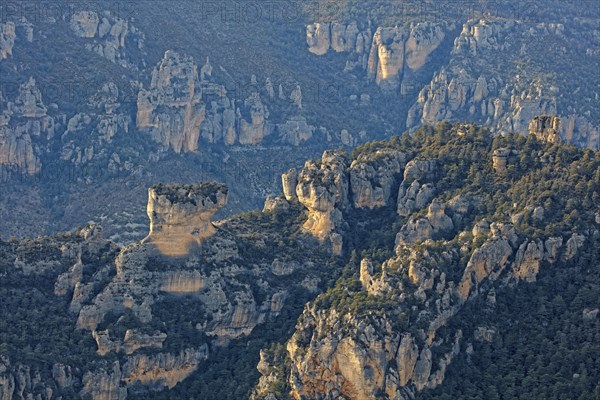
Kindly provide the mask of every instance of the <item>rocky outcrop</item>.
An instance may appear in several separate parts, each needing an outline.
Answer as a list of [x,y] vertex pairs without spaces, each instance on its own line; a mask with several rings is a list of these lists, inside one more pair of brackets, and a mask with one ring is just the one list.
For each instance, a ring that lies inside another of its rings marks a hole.
[[433,23],[429,22],[411,23],[404,26],[388,27],[380,26],[373,32],[370,22],[367,27],[360,27],[358,23],[354,21],[346,24],[337,22],[311,24],[306,26],[306,35],[308,50],[315,55],[322,56],[330,51],[349,54],[345,70],[350,71],[357,69],[364,71],[368,79],[374,82],[384,90],[398,90],[406,72],[411,74],[420,70],[427,64],[430,56],[442,43],[446,37],[447,31],[454,28],[443,23]]
[[493,280],[497,279],[509,262],[509,258],[513,255],[513,251],[507,239],[501,237],[490,240],[474,251],[466,267],[462,278],[458,288],[458,292],[461,299],[466,300],[474,289],[482,282],[488,279]]
[[399,87],[401,76],[403,72],[405,52],[405,46],[406,34],[404,29],[400,27],[390,28],[382,28],[378,28],[373,37],[373,41],[370,52],[367,72],[368,78],[384,89],[393,89]]
[[539,273],[541,263],[544,258],[544,244],[539,240],[537,241],[525,242],[520,246],[515,258],[515,262],[513,268],[515,277],[518,279],[524,280],[528,282],[535,282],[537,274]]
[[580,248],[584,245],[586,238],[584,235],[573,233],[571,237],[567,240],[566,245],[566,249],[563,257],[566,261],[573,259],[577,255]]
[[[155,141],[161,143],[164,151],[171,149],[177,153],[198,151],[199,140],[215,144],[252,146],[260,144],[276,131],[280,142],[297,146],[311,139],[315,128],[309,125],[303,117],[296,116],[280,123],[269,122],[270,112],[254,76],[249,85],[239,86],[245,90],[230,93],[226,87],[216,82],[212,66],[208,60],[200,69],[200,75],[192,57],[181,55],[173,51],[167,51],[159,65],[153,70],[150,88],[140,90],[137,101],[137,126],[150,134]],[[300,85],[291,94],[291,99],[285,98],[286,102],[292,101],[301,109],[302,97]],[[268,86],[265,91],[267,97],[271,99]]]
[[109,367],[86,373],[83,378],[83,388],[80,394],[83,398],[87,396],[95,400],[126,400],[128,388],[142,385],[159,390],[166,388],[172,388],[187,377],[198,368],[199,364],[208,358],[208,347],[204,345],[199,348],[191,348],[183,350],[179,354],[165,353],[158,353],[154,355],[139,355],[128,357],[122,366],[117,360]]
[[100,14],[94,11],[88,10],[72,12],[70,16],[70,27],[72,32],[78,37],[83,38],[89,41],[86,45],[87,49],[113,62],[129,68],[136,68],[136,66],[129,60],[127,50],[141,50],[144,46],[144,35],[139,32],[136,28],[130,25],[129,21],[113,16],[107,11]]
[[270,133],[270,126],[266,123],[269,117],[269,113],[267,107],[263,103],[259,94],[255,92],[246,99],[244,103],[245,107],[249,109],[250,121],[248,122],[244,119],[240,118],[240,128],[238,140],[241,145],[255,145],[261,143],[266,136]]
[[296,189],[296,194],[300,203],[306,207],[309,211],[308,219],[304,225],[304,229],[320,239],[325,239],[339,227],[342,222],[342,211],[348,206],[349,190],[348,176],[347,172],[348,162],[345,156],[334,152],[325,152],[319,162],[308,161],[298,176],[298,183]]
[[[550,42],[559,43],[569,46],[570,38],[559,24],[540,24],[533,27],[523,22],[491,18],[471,20],[464,24],[462,32],[455,40],[449,63],[440,67],[431,80],[419,93],[416,102],[408,112],[407,127],[413,130],[424,124],[432,124],[444,120],[469,120],[478,122],[498,133],[517,132],[525,135],[531,132],[543,140],[555,142],[560,140],[586,147],[597,148],[600,144],[600,126],[590,115],[576,114],[576,109],[565,97],[559,84],[551,79],[543,79],[520,69],[515,69],[515,61],[527,54],[532,54],[532,62],[536,63],[537,51],[534,37]],[[490,72],[499,62],[503,73]]]
[[[439,363],[434,362],[432,347],[422,344],[409,333],[398,334],[386,317],[374,317],[372,321],[361,320],[348,315],[339,315],[333,310],[328,313],[307,308],[301,318],[295,333],[287,344],[288,353],[292,360],[292,367],[289,380],[294,398],[318,398],[333,399],[340,397],[363,400],[372,399],[375,393],[385,393],[388,398],[402,398],[415,390],[434,387],[441,382],[447,366],[460,349],[459,345],[462,334],[459,332],[451,343],[453,349],[444,355]],[[263,373],[272,371],[267,368]]]
[[412,184],[412,182],[416,180],[421,181],[426,181],[434,179],[437,175],[437,171],[439,164],[437,160],[431,159],[415,159],[408,162],[404,171],[404,177],[403,184]]
[[131,329],[126,331],[123,340],[111,340],[110,335],[108,331],[93,331],[92,335],[96,342],[98,347],[98,353],[101,357],[111,352],[117,353],[122,352],[125,354],[130,355],[140,349],[150,348],[161,349],[168,335],[161,333],[150,335],[144,334]]
[[435,192],[435,188],[433,184],[429,183],[422,185],[416,180],[409,184],[405,182],[400,185],[399,189],[397,207],[397,211],[400,216],[409,216],[411,213],[424,207],[433,199]]
[[[340,306],[323,308],[313,303],[308,304],[298,322],[295,333],[287,343],[287,350],[292,362],[288,378],[294,399],[315,398],[334,399],[339,397],[355,399],[373,399],[376,393],[385,393],[387,398],[412,398],[416,392],[434,388],[443,382],[446,370],[453,360],[462,350],[463,332],[458,328],[448,328],[448,323],[469,299],[478,296],[495,297],[494,285],[505,285],[509,282],[521,280],[533,283],[544,262],[557,262],[563,239],[527,240],[518,245],[519,238],[511,224],[481,221],[476,224],[482,235],[492,235],[483,245],[474,248],[459,281],[453,281],[439,269],[469,252],[469,236],[458,235],[458,248],[442,246],[446,249],[433,255],[430,251],[412,247],[399,249],[398,256],[383,263],[381,272],[375,273],[373,264],[364,258],[360,265],[360,283],[371,299],[392,299],[385,310],[373,306],[364,314],[360,311],[350,311]],[[480,325],[474,332],[474,341],[492,342],[498,330]],[[264,364],[260,374],[280,382],[281,377],[276,378],[276,369]],[[418,325],[428,327],[419,331],[406,323],[393,323],[399,318],[405,318],[408,313],[413,326]],[[435,200],[428,214],[438,214],[443,208],[439,201]],[[593,318],[589,311],[584,317],[589,319]],[[447,327],[443,334],[439,332],[443,326]],[[397,317],[390,317],[388,313],[396,313]],[[452,223],[442,216],[441,221]],[[456,201],[448,202],[456,208]],[[578,239],[573,239],[573,247]],[[444,343],[444,351],[439,348]]]
[[304,117],[293,117],[281,124],[277,124],[276,128],[279,134],[280,140],[284,143],[288,143],[294,146],[298,146],[312,139],[315,132],[315,127],[311,126]]
[[401,247],[411,244],[418,243],[452,233],[454,226],[453,220],[446,214],[446,204],[434,199],[429,206],[426,217],[420,217],[411,216],[405,225],[404,224],[396,237],[396,245]]
[[353,161],[350,167],[350,184],[352,201],[355,208],[367,208],[372,209],[392,205],[395,199],[395,193],[399,178],[403,171],[407,161],[407,156],[402,152],[391,150],[380,150],[368,156],[363,156]]
[[297,198],[296,192],[296,188],[298,183],[298,173],[296,169],[291,169],[282,175],[282,183],[284,195],[287,201],[291,201]]
[[205,287],[205,281],[201,274],[198,271],[190,272],[176,271],[178,272],[171,272],[164,277],[161,285],[160,290],[167,293],[178,294],[186,294],[197,293]]
[[517,150],[510,149],[504,148],[494,150],[492,158],[493,167],[496,172],[500,174],[503,174],[507,172],[507,169],[510,163],[514,162],[515,157],[519,154]]
[[446,36],[446,27],[429,22],[421,22],[423,23],[412,24],[410,27],[409,35],[405,45],[406,60],[406,64],[409,69],[413,71],[419,70],[426,64],[431,53],[437,49],[442,43]]
[[89,11],[81,11],[74,13],[71,17],[70,26],[72,30],[77,36],[87,38],[92,38],[96,36],[99,23],[99,18],[96,12]]
[[[110,157],[104,150],[107,144],[113,143],[114,138],[118,135],[124,135],[130,133],[132,122],[130,115],[121,109],[120,96],[121,94],[116,84],[112,82],[106,82],[88,101],[89,111],[77,113],[68,120],[65,130],[61,137],[62,146],[61,153],[61,159],[72,163],[78,166],[82,166],[92,161],[98,162],[101,160],[108,163],[109,171],[114,172],[128,168],[126,160],[122,160],[117,152],[113,153]],[[90,140],[82,141],[81,137],[89,136]]]
[[227,188],[221,184],[208,183],[196,185],[157,185],[150,188],[147,212],[150,222],[150,233],[144,242],[153,244],[161,253],[170,256],[183,256],[189,254],[193,247],[198,245],[216,232],[210,218],[227,203]]
[[12,22],[8,22],[4,23],[0,23],[0,60],[5,59],[12,55],[12,50],[15,42],[16,36],[16,25]]
[[313,24],[307,25],[306,32],[306,39],[308,46],[310,52],[317,55],[323,55],[327,53],[330,48],[331,42],[331,27],[329,23],[315,23]]
[[166,353],[160,353],[156,355],[140,355],[128,358],[127,362],[123,365],[122,370],[121,380],[129,385],[141,384],[150,387],[156,387],[160,388],[165,387],[170,389],[186,378],[197,369],[201,362],[208,358],[208,346],[204,345],[199,348],[190,348],[183,350],[178,354]]
[[18,362],[13,362],[5,355],[0,355],[0,399],[4,400],[23,399],[48,400],[52,400],[55,392],[56,382],[52,382],[52,380],[46,381],[42,376],[39,369],[34,369]]
[[198,150],[198,141],[200,133],[200,127],[205,117],[205,105],[201,102],[202,92],[196,66],[191,57],[182,56],[172,51],[167,51],[159,65],[153,70],[151,83],[149,89],[139,91],[137,103],[137,127],[142,128],[148,128],[156,141],[160,142],[165,150],[170,148],[177,153],[186,152],[192,152]]
[[53,137],[55,129],[54,119],[47,115],[47,108],[43,102],[41,93],[34,79],[30,78],[27,82],[20,85],[18,95],[14,102],[8,101],[5,109],[0,115],[0,165],[7,165],[23,175],[33,175],[40,172],[41,166],[40,158],[34,142],[35,138],[41,138],[45,133],[45,140]]
[[561,122],[560,118],[555,117],[551,116],[538,116],[533,118],[529,126],[529,133],[537,137],[539,141],[544,141],[554,143],[561,141],[560,135],[561,127]]

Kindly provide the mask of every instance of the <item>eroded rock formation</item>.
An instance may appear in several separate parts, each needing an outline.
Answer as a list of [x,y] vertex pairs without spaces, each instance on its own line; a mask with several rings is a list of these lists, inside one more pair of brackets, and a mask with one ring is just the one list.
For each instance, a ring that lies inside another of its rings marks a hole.
[[147,212],[150,222],[150,233],[145,242],[153,244],[162,254],[170,256],[183,256],[189,254],[193,247],[198,245],[216,232],[210,218],[227,203],[227,189],[224,185],[211,183],[196,185],[157,185],[150,188]]
[[6,59],[12,54],[12,50],[15,42],[16,36],[16,28],[14,22],[9,22],[5,23],[0,23],[0,60]]
[[367,27],[360,27],[357,21],[342,23],[337,22],[308,24],[306,28],[306,38],[309,52],[319,56],[327,54],[330,50],[339,53],[348,53],[349,57],[346,64],[346,71],[357,69],[364,71],[368,79],[374,82],[384,90],[398,90],[406,72],[413,73],[419,71],[428,61],[431,54],[443,43],[448,31],[454,28],[443,23],[438,24],[429,22],[411,23],[404,26],[388,27],[380,26],[373,32],[370,22]]
[[138,97],[137,124],[138,128],[150,128],[155,140],[162,143],[164,149],[173,149],[176,153],[185,152],[192,152],[198,150],[198,141],[200,133],[200,127],[205,117],[205,105],[201,102],[202,92],[196,66],[190,57],[182,56],[172,51],[167,51],[159,65],[153,70],[151,83],[149,89],[140,91]]
[[30,78],[27,82],[20,85],[17,98],[6,103],[6,108],[0,114],[0,165],[6,165],[17,170],[21,174],[32,175],[40,172],[41,164],[39,154],[34,143],[35,138],[45,141],[53,137],[55,129],[55,120],[47,115],[47,108],[43,102],[42,95],[34,79]]
[[[562,140],[585,147],[598,148],[600,144],[600,127],[590,121],[590,115],[577,115],[572,105],[567,105],[557,82],[551,79],[543,79],[538,76],[529,76],[521,71],[510,72],[514,66],[511,61],[531,52],[535,54],[533,37],[542,38],[547,42],[554,41],[567,44],[569,39],[562,24],[539,24],[534,27],[519,21],[486,18],[471,20],[464,24],[462,31],[455,40],[449,64],[440,67],[431,80],[420,92],[416,102],[408,112],[407,127],[413,129],[424,124],[432,124],[444,120],[468,119],[479,122],[497,133],[516,132],[523,134],[534,133],[539,137],[549,141]],[[497,64],[498,54],[502,54],[501,61],[506,74],[490,73],[490,67]],[[548,115],[557,116],[562,122],[537,117]],[[517,43],[522,43],[521,48],[517,48]]]

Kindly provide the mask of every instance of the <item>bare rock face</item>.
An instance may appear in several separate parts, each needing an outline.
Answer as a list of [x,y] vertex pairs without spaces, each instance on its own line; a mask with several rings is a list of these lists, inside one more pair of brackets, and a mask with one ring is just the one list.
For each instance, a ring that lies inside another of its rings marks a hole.
[[36,81],[31,77],[27,82],[21,85],[19,91],[19,95],[12,108],[14,113],[27,118],[42,118],[46,116],[47,109],[43,103],[41,93],[36,85]]
[[411,184],[414,180],[425,181],[433,179],[437,174],[438,163],[437,160],[425,160],[415,159],[408,162],[404,171],[404,184]]
[[330,47],[331,41],[331,25],[328,23],[315,23],[307,26],[306,31],[306,39],[308,46],[310,52],[316,55],[323,55],[327,53]]
[[172,388],[187,377],[198,368],[199,364],[208,357],[208,347],[204,345],[199,348],[190,348],[183,350],[178,354],[166,353],[159,353],[152,355],[137,355],[128,357],[122,366],[117,360],[112,364],[112,368],[102,368],[96,371],[87,372],[83,378],[83,388],[80,394],[84,399],[87,395],[95,400],[126,400],[128,387],[138,385],[145,385],[159,389]]
[[0,60],[5,59],[12,55],[12,50],[15,42],[16,36],[16,28],[14,22],[9,22],[5,23],[0,23]]
[[171,389],[186,378],[197,369],[200,363],[208,358],[208,347],[204,345],[197,349],[191,348],[183,350],[178,354],[166,353],[161,353],[154,355],[141,355],[130,357],[126,363],[122,366],[122,375],[121,379],[129,385],[140,384],[151,386],[157,385]]
[[110,335],[108,331],[92,331],[93,338],[96,340],[99,355],[104,356],[111,352],[119,353],[120,352],[130,355],[140,349],[147,348],[162,348],[163,344],[167,337],[167,335],[163,333],[158,333],[154,335],[148,335],[140,333],[134,330],[128,329],[123,340],[111,340]]
[[113,363],[112,369],[104,369],[94,372],[89,372],[84,375],[83,380],[83,388],[81,392],[82,397],[88,395],[95,400],[125,400],[127,397],[127,390],[126,386],[121,384],[121,370],[118,360]]
[[[307,308],[299,320],[296,331],[287,344],[287,350],[292,362],[289,380],[292,388],[291,395],[295,398],[314,398],[335,399],[339,397],[364,400],[373,399],[375,393],[381,392],[386,393],[387,397],[402,399],[408,393],[427,388],[432,388],[441,383],[447,366],[460,349],[459,343],[462,336],[460,330],[453,342],[451,351],[443,355],[441,360],[434,359],[431,346],[413,337],[410,332],[396,332],[390,322],[385,316],[375,316],[369,321],[348,314],[340,315],[335,310],[321,311]],[[266,368],[262,375],[272,372],[270,368]]]
[[401,387],[406,386],[412,377],[419,355],[418,351],[419,349],[412,335],[410,333],[403,336],[400,342],[396,358],[398,375],[399,379],[398,384]]
[[561,129],[561,122],[560,118],[552,116],[540,116],[533,118],[529,126],[529,134],[536,136],[539,140],[554,143],[561,141],[560,133]]
[[435,238],[436,236],[450,234],[454,228],[454,222],[446,213],[447,205],[436,199],[434,199],[429,206],[426,217],[419,217],[411,216],[405,225],[404,224],[396,237],[396,245],[400,248],[410,244],[423,242],[427,240]]
[[331,50],[337,53],[350,53],[351,57],[348,61],[346,69],[352,69],[355,65],[365,69],[371,42],[372,34],[369,27],[365,29],[361,29],[356,21],[352,21],[348,23],[330,22],[309,24],[306,28],[306,39],[309,51],[315,55],[322,56],[326,54]]
[[508,241],[502,237],[498,239],[493,239],[487,242],[479,248],[475,250],[468,263],[458,288],[458,294],[463,300],[467,299],[474,288],[485,279],[496,279],[507,265],[510,257],[514,253]]
[[298,183],[298,173],[296,169],[291,169],[282,175],[282,183],[284,195],[287,201],[291,201],[297,198],[296,192],[296,188]]
[[205,107],[201,100],[202,94],[196,66],[191,57],[182,56],[172,51],[167,51],[159,65],[153,70],[151,84],[149,89],[140,91],[138,95],[137,126],[141,128],[149,128],[153,135],[154,139],[162,144],[165,150],[170,148],[177,153],[186,152],[192,152],[198,150],[198,141],[200,133],[200,127],[205,117]]
[[535,282],[537,274],[539,273],[541,261],[544,259],[544,244],[539,240],[535,242],[524,242],[520,247],[517,253],[514,266],[513,267],[515,277],[529,282]]
[[145,242],[153,244],[161,253],[170,256],[183,256],[188,254],[194,245],[198,245],[204,240],[214,234],[215,230],[210,218],[227,203],[227,189],[223,184],[208,183],[194,185],[157,185],[150,188],[147,212],[150,219],[150,233]]
[[361,70],[372,81],[385,90],[395,90],[399,88],[406,71],[413,72],[421,70],[429,60],[431,53],[437,49],[445,39],[448,26],[429,22],[414,23],[404,26],[389,27],[379,26],[373,35],[370,21],[367,26],[360,27],[356,20],[348,23],[331,22],[307,24],[306,33],[308,50],[315,55],[323,56],[331,50],[337,53],[348,53],[345,71]]
[[411,70],[415,71],[421,69],[426,63],[430,54],[439,47],[445,38],[445,32],[442,26],[429,22],[422,22],[424,23],[411,24],[409,36],[405,46],[406,60],[406,64]]
[[566,244],[566,250],[564,256],[563,256],[565,260],[569,260],[573,258],[578,254],[579,250],[585,242],[586,238],[584,235],[573,233],[571,237],[568,240]]
[[44,400],[51,400],[53,395],[53,389],[54,385],[43,381],[38,370],[34,370],[30,367],[17,362],[12,363],[8,356],[4,355],[0,355],[0,397],[2,400],[23,399],[35,399]]
[[403,182],[400,186],[398,196],[397,211],[400,216],[409,216],[411,213],[424,207],[433,199],[435,193],[435,189],[434,185],[430,183],[422,185],[416,180],[409,184]]
[[406,164],[407,156],[402,152],[390,150],[380,150],[369,156],[370,157],[363,156],[352,162],[350,169],[350,184],[353,203],[355,208],[376,208],[383,207],[393,204],[395,193],[392,193],[398,184],[398,179]]
[[73,33],[78,37],[87,39],[86,49],[95,53],[107,59],[112,62],[127,67],[136,67],[127,58],[126,49],[126,40],[131,43],[140,51],[144,45],[144,35],[139,32],[136,28],[130,25],[128,21],[118,17],[112,16],[109,11],[99,14],[97,12],[87,10],[85,11],[76,11],[71,14],[70,27]]
[[31,78],[19,87],[19,93],[14,102],[8,101],[6,109],[0,115],[0,165],[8,165],[24,174],[32,175],[38,173],[42,167],[33,142],[33,138],[41,136],[45,133],[47,139],[53,137],[55,128],[54,119],[47,115],[47,109],[43,102],[41,93],[34,79]]
[[269,133],[269,126],[267,123],[269,116],[268,108],[262,103],[259,93],[253,93],[249,98],[245,100],[245,105],[250,111],[250,123],[243,119],[241,121],[239,136],[239,143],[245,145],[255,145],[260,143]]
[[76,380],[73,375],[71,367],[60,364],[54,364],[52,368],[52,376],[53,380],[57,383],[58,387],[61,389],[72,387]]
[[191,272],[175,271],[167,274],[163,279],[160,289],[163,292],[175,294],[186,294],[197,293],[203,289],[206,285],[204,277],[198,271]]
[[345,209],[349,204],[348,199],[349,186],[347,172],[347,160],[344,156],[334,152],[327,152],[323,154],[321,162],[308,161],[298,176],[298,184],[296,188],[296,194],[300,203],[304,205],[309,211],[309,216],[304,226],[305,230],[322,240],[326,239],[335,229],[339,227],[342,220],[341,210]]
[[492,156],[493,166],[494,169],[497,173],[502,174],[506,172],[509,164],[513,161],[515,157],[519,154],[517,150],[509,149],[505,148],[501,148],[494,151]]
[[79,11],[72,14],[70,23],[70,27],[77,36],[87,38],[92,38],[96,36],[98,28],[99,22],[99,18],[96,12],[90,11]]
[[452,230],[454,226],[452,219],[446,215],[446,205],[435,198],[434,200],[430,205],[428,209],[427,217],[433,229],[442,232],[448,232]]
[[[513,62],[530,52],[536,52],[529,46],[535,46],[532,37],[542,37],[549,42],[554,41],[568,45],[570,39],[562,28],[553,24],[540,24],[533,26],[517,21],[507,21],[499,19],[473,19],[464,24],[462,32],[455,40],[449,63],[439,68],[429,83],[420,91],[416,103],[409,109],[406,126],[413,131],[423,124],[434,124],[443,120],[473,120],[489,128],[495,133],[516,132],[526,135],[531,132],[542,140],[555,142],[559,140],[596,149],[600,144],[600,128],[597,121],[591,121],[590,115],[575,115],[572,107],[560,104],[556,98],[561,96],[560,89],[553,81],[532,76],[525,76],[513,68]],[[502,69],[506,71],[506,75],[490,74],[489,69],[493,66],[498,67],[498,52],[506,56],[501,58]],[[522,44],[519,49],[517,42]]]
[[280,138],[284,143],[288,143],[294,146],[298,146],[308,141],[314,137],[315,127],[308,124],[307,120],[303,117],[293,117],[281,124],[277,124],[276,127],[279,134]]
[[[122,112],[119,100],[119,88],[112,82],[107,82],[87,101],[91,109],[88,113],[77,113],[68,120],[65,132],[61,136],[62,145],[61,154],[61,160],[69,161],[78,166],[83,165],[104,155],[102,149],[107,143],[112,143],[115,136],[129,133],[132,123],[132,119],[128,112]],[[128,168],[126,162],[122,162],[118,154],[114,152],[108,161],[108,167],[111,172]],[[81,136],[89,134],[93,132],[92,140],[81,143]]]
[[400,76],[403,72],[405,51],[405,32],[403,28],[380,28],[374,34],[369,58],[368,69],[368,77],[384,89],[397,89],[400,84]]
[[[298,132],[294,131],[294,120],[281,124],[273,124],[269,122],[270,113],[258,90],[251,91],[242,103],[231,97],[224,86],[213,81],[213,68],[208,59],[200,69],[200,75],[192,57],[181,55],[173,51],[167,51],[162,60],[152,73],[152,80],[149,88],[140,90],[138,95],[136,123],[138,127],[149,132],[154,141],[161,143],[163,152],[171,149],[177,153],[193,152],[198,149],[200,139],[209,143],[221,143],[229,146],[237,144],[246,145],[258,145],[277,128],[283,136],[289,135],[287,142],[296,145],[312,138],[312,129],[305,123],[296,126]],[[294,95],[297,102],[301,105],[301,92],[298,88]],[[258,89],[253,79],[250,87]]]

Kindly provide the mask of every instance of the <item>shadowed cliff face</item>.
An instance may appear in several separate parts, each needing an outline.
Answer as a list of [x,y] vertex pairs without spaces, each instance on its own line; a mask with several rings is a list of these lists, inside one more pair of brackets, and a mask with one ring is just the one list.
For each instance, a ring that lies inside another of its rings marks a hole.
[[150,233],[144,242],[153,244],[162,255],[177,257],[188,255],[193,249],[215,233],[215,228],[212,224],[211,217],[227,203],[227,189],[224,184],[211,184],[185,185],[155,185],[148,190],[149,195],[147,213],[150,220]]

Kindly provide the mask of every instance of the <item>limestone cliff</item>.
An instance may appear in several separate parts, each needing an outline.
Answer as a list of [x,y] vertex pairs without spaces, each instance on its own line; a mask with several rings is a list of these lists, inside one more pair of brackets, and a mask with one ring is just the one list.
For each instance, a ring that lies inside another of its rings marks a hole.
[[[536,63],[544,56],[537,54],[536,40],[567,44],[571,33],[561,24],[540,24],[532,27],[519,21],[489,18],[471,20],[464,24],[462,31],[454,42],[449,64],[440,67],[429,84],[420,91],[416,102],[408,112],[407,127],[413,129],[423,124],[433,124],[440,120],[467,119],[486,125],[496,132],[517,132],[528,135],[533,117],[543,115],[554,115],[563,120],[562,124],[550,126],[556,133],[545,132],[555,141],[559,135],[563,140],[585,147],[598,148],[600,144],[600,129],[590,114],[584,115],[575,113],[576,108],[561,90],[561,83],[554,78],[530,74],[527,69],[517,67],[511,62],[526,54],[532,54],[527,62]],[[502,65],[502,73],[496,73],[490,68],[495,65]]]
[[14,101],[7,101],[5,109],[1,111],[0,118],[0,165],[4,165],[15,169],[17,173],[32,175],[37,173],[41,170],[40,151],[33,141],[39,138],[43,143],[53,137],[55,130],[55,120],[47,115],[47,108],[43,102],[42,95],[34,79],[30,78],[27,82],[20,85],[18,95]]
[[87,43],[85,48],[113,62],[129,68],[137,68],[132,62],[131,58],[128,52],[143,50],[145,37],[140,31],[130,24],[130,21],[112,15],[108,10],[101,13],[91,10],[78,10],[71,13],[69,24],[71,30],[77,37],[86,39]]
[[399,183],[398,178],[403,171],[407,161],[407,157],[403,152],[383,151],[378,151],[373,154],[361,157],[353,161],[350,167],[350,182],[354,206],[357,208],[375,208],[388,206],[392,204],[396,195],[395,190]]
[[138,128],[150,128],[154,140],[160,142],[165,150],[170,148],[177,153],[197,151],[198,147],[199,130],[205,116],[205,106],[201,101],[202,91],[200,84],[196,65],[190,57],[182,56],[172,51],[167,51],[159,65],[152,71],[152,78],[149,89],[140,91],[138,97],[137,124]]
[[383,26],[376,27],[374,33],[371,23],[363,27],[355,21],[347,23],[331,22],[309,24],[306,28],[306,39],[309,52],[322,57],[330,51],[349,54],[346,66],[346,71],[351,71],[355,69],[362,70],[370,81],[374,82],[384,90],[398,90],[405,76],[405,72],[409,75],[422,69],[427,63],[431,54],[444,42],[448,33],[454,27],[443,22],[412,22],[402,26],[389,27]]
[[[445,246],[442,254],[434,255],[408,246],[397,249],[397,257],[384,262],[379,273],[374,273],[372,266],[366,259],[361,264],[361,280],[364,290],[375,299],[391,298],[390,308],[375,310],[368,316],[340,310],[336,307],[322,309],[314,304],[308,304],[297,324],[295,333],[287,343],[287,351],[292,362],[288,378],[294,399],[315,398],[334,399],[340,397],[356,399],[372,399],[376,393],[385,393],[388,398],[409,399],[417,392],[440,385],[451,362],[464,348],[464,333],[460,330],[445,330],[442,336],[438,331],[455,317],[466,301],[475,296],[487,296],[491,284],[505,285],[509,282],[521,280],[533,283],[542,265],[556,261],[549,253],[557,254],[567,251],[556,238],[548,238],[545,243],[524,241],[520,246],[511,245],[515,229],[511,225],[496,224],[493,237],[475,249],[464,269],[463,277],[455,282],[437,267],[456,259],[474,244],[458,240],[461,247]],[[474,340],[486,340],[495,332],[481,328],[475,332]],[[271,376],[270,380],[278,380],[272,368],[267,367],[260,371],[263,377]],[[420,329],[411,328],[407,321],[399,322],[393,318],[409,318]],[[553,249],[544,253],[544,248]]]
[[349,187],[347,169],[347,160],[343,155],[332,152],[325,152],[320,162],[308,161],[298,175],[298,182],[296,188],[297,199],[309,210],[308,218],[304,225],[305,230],[322,240],[328,238],[335,230],[340,228],[342,221],[342,210],[348,206]]
[[[511,215],[488,211],[482,193],[465,189],[438,192],[453,164],[434,157],[443,153],[409,152],[415,147],[390,145],[365,151],[362,147],[348,169],[351,176],[347,202],[334,202],[336,190],[324,191],[311,204],[304,193],[316,191],[303,190],[298,182],[297,197],[308,209],[309,217],[322,204],[339,207],[342,221],[358,209],[391,207],[400,215],[393,257],[377,262],[366,256],[358,262],[352,258],[348,267],[351,271],[329,291],[306,305],[292,336],[285,344],[290,365],[284,364],[282,355],[264,354],[258,367],[262,377],[255,389],[252,399],[280,399],[271,388],[286,382],[294,399],[371,399],[379,397],[407,400],[415,397],[416,393],[437,387],[444,382],[447,370],[461,353],[472,351],[471,342],[492,342],[497,331],[494,327],[480,326],[466,331],[461,324],[449,323],[465,317],[460,313],[473,302],[493,305],[499,292],[520,285],[533,285],[546,268],[578,268],[571,260],[580,254],[585,242],[598,240],[600,233],[594,228],[587,230],[588,235],[567,232],[559,236],[549,236],[540,230],[535,238],[522,228],[528,224],[523,218],[511,224]],[[299,181],[307,187],[335,187],[325,171],[336,171],[324,161],[308,165],[300,174],[290,171],[283,175],[284,190],[290,201],[296,200],[290,189]],[[545,207],[525,206],[530,223],[540,227],[549,218]],[[501,168],[491,162],[492,155],[504,156],[507,151],[486,149],[483,156],[472,156],[491,173]],[[587,226],[595,220],[595,214],[589,210],[585,216]],[[400,187],[392,192],[382,188],[393,187],[392,181]],[[510,203],[514,213],[519,212],[518,203]],[[509,148],[508,159],[514,156]]]
[[[66,121],[66,128],[61,136],[61,159],[79,166],[85,165],[91,162],[106,162],[108,169],[112,172],[127,168],[131,169],[132,165],[126,165],[127,159],[121,160],[118,150],[109,155],[104,149],[111,146],[117,136],[123,136],[131,133],[133,120],[124,109],[121,99],[123,95],[114,82],[105,82],[100,89],[88,99],[88,111],[75,114]],[[82,138],[87,136],[87,140],[83,141]]]
[[[299,113],[302,109],[302,87],[298,85],[288,94],[282,92],[280,97],[275,97],[272,81],[268,77],[263,88],[258,83],[255,75],[249,81],[229,89],[219,82],[230,79],[226,71],[221,68],[222,77],[213,72],[214,68],[208,59],[200,69],[191,57],[180,54],[174,51],[167,51],[159,65],[153,70],[150,88],[140,90],[137,99],[137,109],[136,124],[141,130],[150,134],[154,141],[161,143],[163,151],[171,149],[177,153],[196,152],[202,141],[213,144],[255,146],[269,140],[288,145],[299,146],[314,139],[315,128]],[[293,104],[298,113],[277,121],[271,121],[270,104],[276,104],[279,108]]]
[[145,242],[153,244],[161,253],[170,256],[183,256],[189,254],[193,247],[199,245],[206,239],[215,233],[215,228],[212,224],[211,217],[227,203],[227,189],[224,185],[214,184],[186,185],[157,185],[149,188],[147,212],[150,222],[150,233]]
[[6,59],[12,54],[12,50],[15,42],[16,36],[16,28],[14,22],[9,22],[5,23],[0,23],[0,60]]

